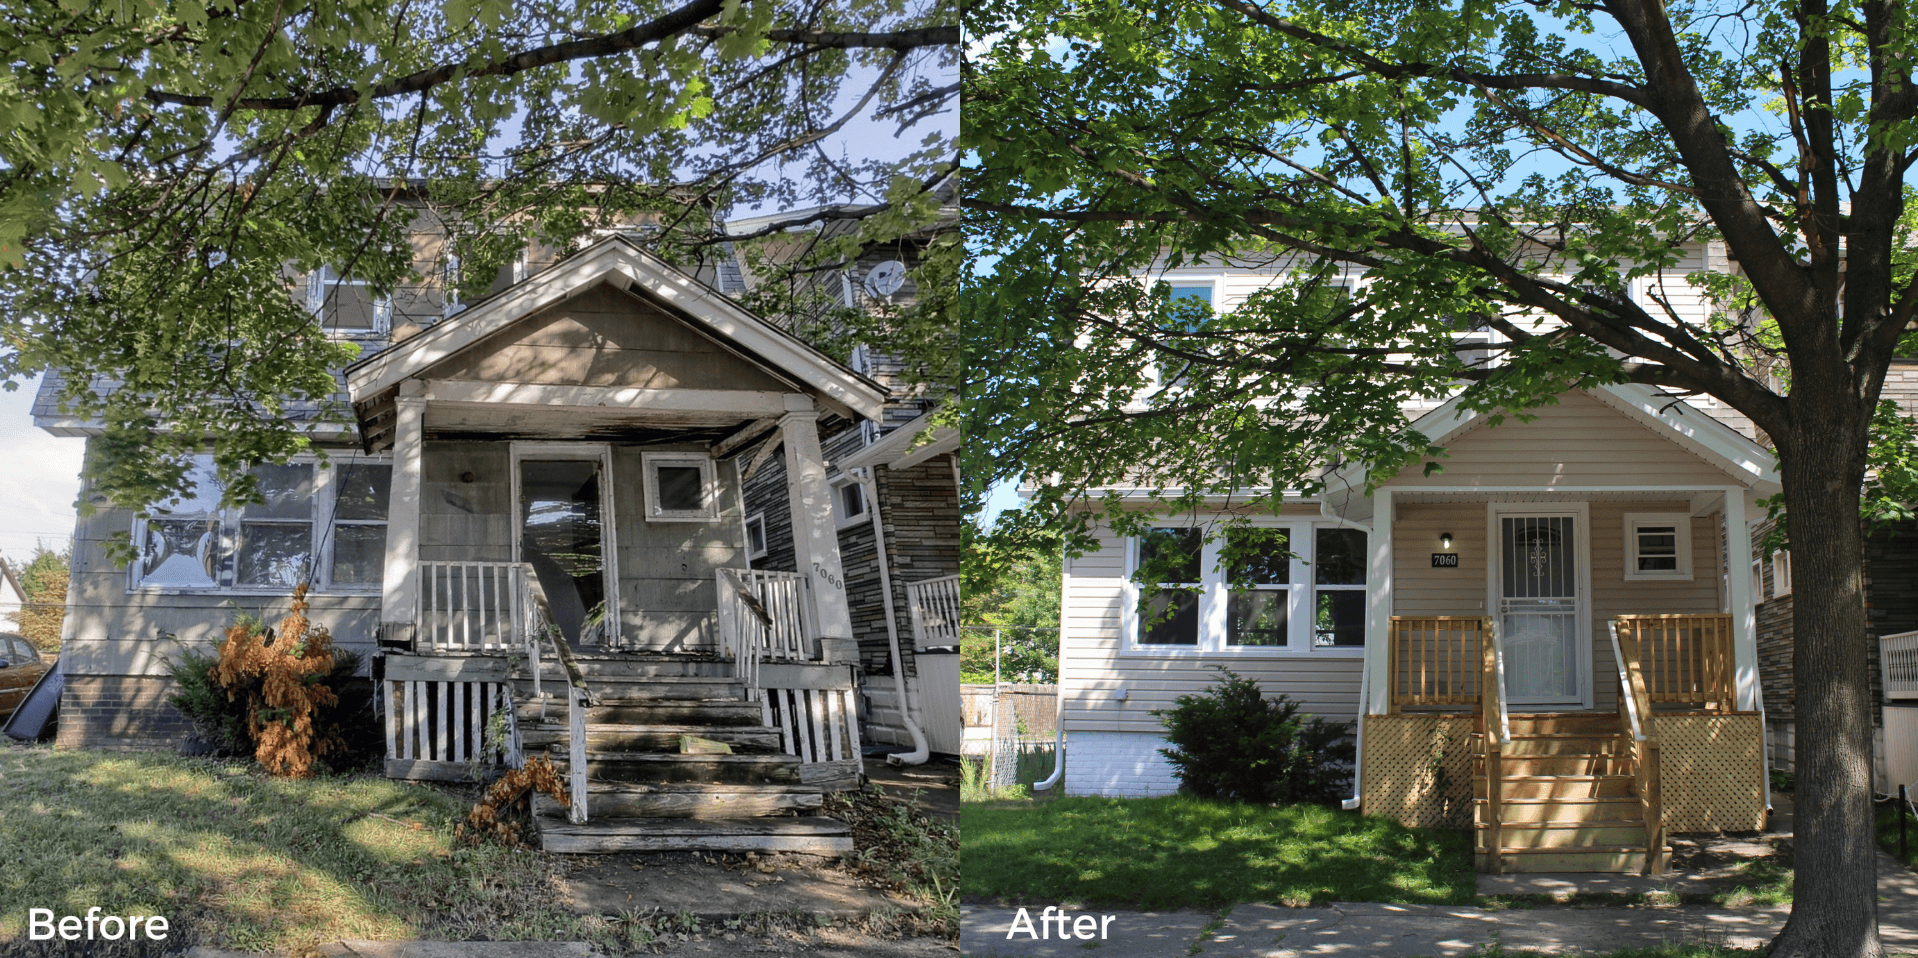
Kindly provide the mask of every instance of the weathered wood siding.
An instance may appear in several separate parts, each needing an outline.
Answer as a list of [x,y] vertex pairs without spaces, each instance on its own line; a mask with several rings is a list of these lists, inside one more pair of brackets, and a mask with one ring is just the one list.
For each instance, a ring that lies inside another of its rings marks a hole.
[[420,560],[425,561],[511,561],[514,522],[511,494],[512,484],[509,445],[503,442],[463,442],[427,441],[422,447],[422,500],[420,506]]
[[[716,647],[716,571],[721,568],[747,568],[737,470],[729,463],[715,463],[713,475],[719,487],[719,517],[707,522],[649,522],[644,519],[644,494],[640,446],[615,446],[613,491],[618,536],[622,629],[629,646],[675,651]],[[648,451],[705,451],[703,446],[645,446]]]
[[791,391],[790,387],[649,300],[602,284],[536,313],[447,360],[434,371],[433,378],[470,381],[659,388]]

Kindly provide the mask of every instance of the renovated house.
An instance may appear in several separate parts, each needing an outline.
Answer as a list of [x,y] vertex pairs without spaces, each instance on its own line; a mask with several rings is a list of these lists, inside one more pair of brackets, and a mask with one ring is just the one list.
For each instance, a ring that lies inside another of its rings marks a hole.
[[[1210,510],[1164,518],[1144,537],[1103,536],[1100,549],[1065,561],[1059,689],[1066,793],[1149,796],[1177,790],[1156,711],[1213,683],[1222,665],[1328,719],[1354,722],[1359,747],[1351,807],[1414,824],[1474,828],[1482,870],[1661,871],[1670,832],[1759,829],[1768,805],[1750,542],[1759,500],[1781,490],[1772,455],[1734,412],[1626,384],[1574,391],[1499,425],[1452,402],[1406,410],[1412,425],[1448,453],[1429,474],[1417,464],[1367,490],[1362,464],[1327,470],[1322,495],[1290,497],[1278,514],[1247,515],[1222,496]],[[1192,264],[1163,274],[1173,293],[1229,307],[1277,273],[1237,264]],[[1240,568],[1221,568],[1221,537],[1248,536]],[[1171,578],[1140,584],[1134,574],[1148,561]]]
[[[823,439],[884,416],[886,389],[723,296],[726,264],[695,278],[617,234],[566,256],[534,250],[480,302],[461,304],[434,287],[376,300],[351,280],[323,274],[309,285],[314,313],[330,329],[362,342],[364,357],[341,372],[355,424],[313,435],[326,457],[256,467],[265,503],[224,507],[205,462],[198,497],[141,522],[126,510],[101,509],[77,529],[59,744],[92,748],[172,743],[185,728],[165,702],[168,657],[216,643],[238,607],[275,612],[298,582],[311,582],[311,613],[343,646],[370,654],[385,725],[388,776],[466,779],[476,763],[549,753],[573,784],[571,809],[543,807],[537,821],[548,850],[764,849],[839,852],[852,847],[845,825],[815,815],[824,791],[860,782],[859,653]],[[776,510],[794,561],[785,571],[757,568],[740,478],[776,457],[784,479]],[[88,436],[93,425],[59,414],[50,383],[36,412],[42,428]],[[139,555],[129,568],[112,563],[101,546],[111,534],[130,531]]]

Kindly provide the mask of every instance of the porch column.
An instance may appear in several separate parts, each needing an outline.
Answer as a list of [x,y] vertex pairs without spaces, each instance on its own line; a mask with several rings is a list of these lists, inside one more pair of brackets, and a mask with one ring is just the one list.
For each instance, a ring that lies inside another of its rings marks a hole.
[[1388,711],[1389,693],[1388,655],[1390,638],[1390,622],[1393,611],[1392,491],[1381,488],[1373,493],[1372,530],[1368,537],[1367,596],[1365,666],[1369,680],[1366,709],[1367,714],[1384,714]]
[[1746,517],[1746,489],[1729,487],[1725,492],[1724,514],[1726,523],[1728,604],[1730,612],[1734,644],[1734,663],[1738,710],[1753,711],[1758,708],[1758,668],[1755,638],[1755,597],[1752,593],[1749,569],[1752,555],[1750,532]]
[[809,576],[814,632],[819,641],[821,660],[837,663],[857,661],[857,645],[852,631],[831,492],[817,431],[818,414],[808,396],[788,395],[786,399],[788,411],[781,421],[790,509],[794,528],[793,543],[796,569]]
[[418,587],[419,522],[422,484],[421,460],[425,401],[424,384],[416,379],[401,382],[396,407],[394,441],[379,632],[382,639],[411,642],[415,637]]

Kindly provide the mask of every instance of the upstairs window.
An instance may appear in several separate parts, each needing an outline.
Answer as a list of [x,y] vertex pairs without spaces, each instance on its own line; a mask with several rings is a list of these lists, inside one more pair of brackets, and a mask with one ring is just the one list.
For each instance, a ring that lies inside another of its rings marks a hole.
[[306,302],[307,308],[329,334],[353,337],[384,336],[391,326],[392,304],[391,298],[377,296],[365,281],[350,277],[342,277],[330,267],[323,267],[308,275]]
[[1628,580],[1688,580],[1692,578],[1689,517],[1683,514],[1626,514],[1625,519],[1625,561],[1624,578]]

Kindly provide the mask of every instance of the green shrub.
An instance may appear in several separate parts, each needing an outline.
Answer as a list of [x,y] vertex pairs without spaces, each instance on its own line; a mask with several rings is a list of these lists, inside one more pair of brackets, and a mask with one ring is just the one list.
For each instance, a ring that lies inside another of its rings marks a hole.
[[250,755],[254,749],[250,738],[244,697],[230,698],[226,690],[215,681],[212,674],[218,662],[217,655],[188,650],[177,660],[167,661],[178,690],[167,701],[185,717],[194,729],[194,733],[215,755]]
[[1283,695],[1267,699],[1257,683],[1219,666],[1221,682],[1202,694],[1178,696],[1174,708],[1154,711],[1167,729],[1169,747],[1159,751],[1172,763],[1183,793],[1208,798],[1270,804],[1312,803],[1330,805],[1342,798],[1354,752],[1349,736],[1351,724],[1329,722],[1310,715],[1298,715],[1299,705]]

